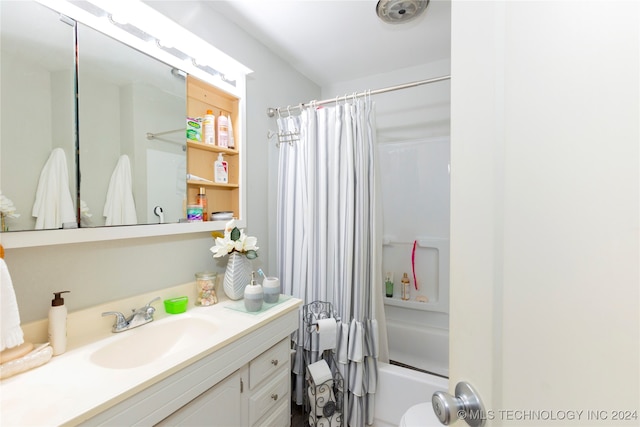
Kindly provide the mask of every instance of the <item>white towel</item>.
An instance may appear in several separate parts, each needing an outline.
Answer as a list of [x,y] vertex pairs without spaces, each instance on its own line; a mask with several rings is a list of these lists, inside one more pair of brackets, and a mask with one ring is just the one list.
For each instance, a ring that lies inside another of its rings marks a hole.
[[0,295],[1,321],[0,326],[1,330],[0,341],[0,351],[20,345],[24,342],[24,337],[23,332],[20,326],[20,319],[17,301],[10,274],[8,268],[4,259],[0,258]]
[[69,189],[69,178],[65,153],[61,148],[55,148],[51,153],[41,172],[40,176],[34,205],[32,211],[32,216],[37,217],[35,229],[56,229],[64,227],[72,227],[77,226],[77,221],[73,203]]
[[103,215],[106,217],[105,225],[124,225],[137,224],[137,215],[132,190],[132,184],[131,171],[129,157],[126,155],[121,155],[111,177],[106,198]]

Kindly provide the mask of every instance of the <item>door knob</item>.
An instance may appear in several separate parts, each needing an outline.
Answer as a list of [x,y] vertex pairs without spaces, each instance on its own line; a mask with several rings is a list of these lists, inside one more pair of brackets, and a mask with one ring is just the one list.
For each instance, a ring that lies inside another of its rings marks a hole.
[[471,385],[465,382],[459,382],[456,386],[454,396],[442,391],[435,392],[432,397],[432,408],[442,424],[448,425],[454,422],[458,419],[463,419],[472,427],[480,427],[484,425],[486,418],[486,413],[479,397]]

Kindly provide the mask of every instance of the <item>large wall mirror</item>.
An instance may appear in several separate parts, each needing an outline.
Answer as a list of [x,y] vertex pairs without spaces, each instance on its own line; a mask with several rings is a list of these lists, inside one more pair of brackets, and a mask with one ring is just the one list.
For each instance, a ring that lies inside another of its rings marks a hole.
[[[184,74],[170,66],[133,49],[91,28],[78,24],[79,67],[78,72],[78,106],[81,186],[80,192],[84,207],[92,216],[82,215],[81,226],[125,225],[158,223],[160,218],[154,212],[155,207],[162,207],[164,222],[177,222],[183,215],[183,202],[186,196],[186,160],[184,131],[185,127],[186,91]],[[134,204],[121,206],[117,192],[122,190],[122,180],[128,180],[125,185],[135,197]]]
[[[153,213],[156,206],[162,207],[164,222],[178,222],[182,216],[186,191],[185,116],[185,75],[170,66],[80,23],[64,22],[57,13],[34,1],[0,2],[1,59],[0,186],[4,201],[11,200],[19,217],[5,218],[6,231],[18,231],[60,228],[33,215],[35,206],[45,210],[48,203],[57,203],[43,187],[56,185],[69,190],[71,220],[65,220],[64,228],[158,223],[161,218]],[[118,215],[105,208],[121,201],[113,193],[129,186],[133,195],[132,214]],[[77,25],[77,80],[75,60],[76,40],[74,24]],[[38,23],[38,32],[30,31],[34,22]],[[121,182],[110,189],[114,181],[125,180],[124,188]],[[77,88],[77,111],[75,100]]]

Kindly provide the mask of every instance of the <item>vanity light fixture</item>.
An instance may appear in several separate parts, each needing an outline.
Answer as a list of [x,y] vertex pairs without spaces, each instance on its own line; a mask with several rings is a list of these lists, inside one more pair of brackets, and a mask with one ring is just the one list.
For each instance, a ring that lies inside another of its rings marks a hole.
[[253,71],[149,6],[138,0],[117,1],[109,0],[70,1],[64,0],[36,0],[41,4],[66,16],[101,32],[157,59],[224,90],[237,95],[236,76],[247,75]]

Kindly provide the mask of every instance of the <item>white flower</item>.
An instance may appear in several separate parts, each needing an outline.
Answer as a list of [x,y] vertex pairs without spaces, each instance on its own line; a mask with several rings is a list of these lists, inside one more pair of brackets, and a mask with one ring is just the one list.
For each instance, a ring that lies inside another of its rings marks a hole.
[[81,200],[81,206],[80,211],[81,217],[85,218],[89,218],[93,216],[92,215],[85,201],[83,200]]
[[21,215],[16,213],[16,209],[13,203],[10,199],[6,197],[0,192],[0,212],[4,217],[11,218],[17,218]]
[[256,251],[258,250],[256,237],[248,236],[244,233],[244,230],[239,230],[235,225],[235,220],[232,220],[227,223],[225,227],[224,237],[216,237],[214,246],[210,248],[214,258],[222,257],[234,251],[245,254],[250,259],[257,257]]

